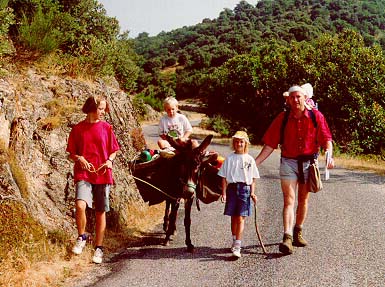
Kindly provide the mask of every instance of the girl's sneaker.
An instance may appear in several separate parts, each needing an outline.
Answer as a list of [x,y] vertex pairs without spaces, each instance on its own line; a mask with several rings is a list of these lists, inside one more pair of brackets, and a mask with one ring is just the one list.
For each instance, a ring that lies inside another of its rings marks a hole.
[[232,253],[234,257],[241,258],[241,248],[239,247],[233,247],[232,249]]
[[77,255],[79,255],[82,253],[84,246],[85,248],[86,242],[88,240],[83,240],[83,239],[80,235],[77,239],[75,246],[72,248],[72,252]]
[[92,259],[94,263],[98,264],[102,263],[103,259],[103,253],[102,249],[98,248],[97,247],[94,253],[93,259]]

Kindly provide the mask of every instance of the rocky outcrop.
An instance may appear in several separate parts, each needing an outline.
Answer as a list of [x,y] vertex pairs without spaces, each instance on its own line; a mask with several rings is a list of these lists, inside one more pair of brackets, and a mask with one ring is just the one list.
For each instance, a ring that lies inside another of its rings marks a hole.
[[68,159],[65,151],[68,136],[72,126],[84,118],[80,108],[88,96],[101,93],[107,95],[111,108],[111,112],[106,118],[113,126],[122,150],[114,163],[114,175],[116,183],[111,194],[111,204],[112,210],[109,214],[109,225],[113,225],[114,229],[123,230],[127,227],[127,207],[131,204],[146,206],[142,200],[132,179],[129,168],[129,162],[144,145],[144,138],[135,116],[134,110],[130,96],[120,90],[117,83],[112,81],[108,84],[102,81],[96,82],[90,82],[69,78],[64,78],[39,74],[34,69],[30,69],[21,74],[9,74],[0,78],[0,205],[9,200],[15,200],[23,204],[31,216],[49,230],[63,229],[69,232],[74,231],[75,226],[72,211],[74,204],[73,163]]

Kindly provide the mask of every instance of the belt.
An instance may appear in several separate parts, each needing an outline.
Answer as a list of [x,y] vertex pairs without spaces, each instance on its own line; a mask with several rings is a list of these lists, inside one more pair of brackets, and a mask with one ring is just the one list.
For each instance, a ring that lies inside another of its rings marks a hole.
[[281,156],[282,158],[291,159],[297,160],[299,175],[299,181],[302,185],[303,184],[305,183],[303,169],[303,163],[310,160],[311,164],[315,162],[315,158],[316,160],[318,157],[318,153],[314,153],[316,154],[306,155],[301,155],[294,158],[287,157]]

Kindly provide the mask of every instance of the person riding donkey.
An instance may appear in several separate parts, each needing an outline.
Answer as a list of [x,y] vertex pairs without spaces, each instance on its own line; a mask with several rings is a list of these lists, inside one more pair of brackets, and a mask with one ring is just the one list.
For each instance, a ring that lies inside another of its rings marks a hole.
[[[293,251],[293,245],[299,247],[303,247],[308,244],[302,235],[302,230],[308,210],[309,188],[308,180],[310,163],[317,159],[320,145],[331,155],[326,167],[330,169],[334,167],[334,161],[332,157],[333,148],[332,143],[332,136],[327,123],[322,113],[315,109],[308,110],[305,105],[307,93],[302,87],[295,85],[288,90],[287,102],[289,106],[288,111],[281,112],[273,121],[263,137],[264,146],[258,155],[255,160],[258,167],[280,144],[281,151],[280,176],[284,202],[283,211],[283,222],[284,232],[283,241],[279,246],[280,253],[291,254]],[[298,188],[298,204],[295,217],[294,209],[296,194]]]
[[[188,141],[193,129],[192,128],[191,124],[185,115],[178,113],[178,101],[173,97],[167,97],[163,102],[164,110],[166,113],[166,115],[162,116],[159,122],[159,134],[158,145],[161,150],[160,153],[164,158],[175,156],[175,148],[172,147],[167,138],[170,137],[178,140],[184,142]],[[197,147],[199,143],[195,140],[192,140],[193,147]]]

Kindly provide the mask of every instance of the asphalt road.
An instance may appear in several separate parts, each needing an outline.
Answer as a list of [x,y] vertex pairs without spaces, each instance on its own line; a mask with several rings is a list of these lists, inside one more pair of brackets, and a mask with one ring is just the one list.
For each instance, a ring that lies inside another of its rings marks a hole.
[[[97,282],[82,286],[114,287],[121,286],[313,286],[372,286],[385,287],[385,178],[367,171],[353,171],[337,168],[331,171],[331,177],[324,185],[324,190],[311,196],[308,218],[304,227],[304,237],[309,241],[309,247],[297,248],[291,256],[282,256],[278,250],[278,245],[282,238],[282,197],[278,176],[279,154],[275,153],[260,166],[261,179],[257,181],[258,211],[258,222],[268,254],[264,256],[256,235],[253,216],[247,219],[243,242],[242,258],[234,261],[229,250],[231,242],[230,219],[223,215],[224,204],[218,202],[208,205],[201,203],[201,212],[193,207],[192,218],[192,241],[196,248],[195,253],[185,253],[183,219],[183,209],[179,212],[178,225],[178,232],[170,246],[165,247],[160,244],[164,236],[161,226],[157,226],[152,232],[147,234],[141,243],[134,247],[128,248],[102,264],[103,274],[97,278]],[[156,139],[156,125],[143,127],[147,140],[152,141]],[[209,148],[225,155],[231,152],[228,145],[211,144]],[[250,154],[257,156],[258,148],[252,148]]]

